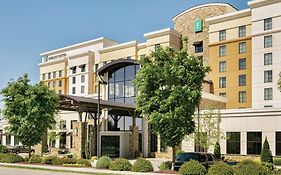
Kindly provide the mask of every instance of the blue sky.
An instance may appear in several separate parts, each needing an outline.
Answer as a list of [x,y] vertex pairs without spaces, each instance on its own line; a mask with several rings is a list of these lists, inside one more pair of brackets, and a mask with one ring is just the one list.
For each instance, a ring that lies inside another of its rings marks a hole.
[[[113,39],[119,42],[124,42],[133,40],[144,41],[143,34],[149,32],[168,27],[173,27],[172,18],[179,13],[193,6],[204,3],[214,2],[210,0],[112,0],[47,0],[43,1],[33,0],[26,0],[22,1],[16,0],[10,0],[6,1],[1,1],[0,10],[0,76],[0,90],[4,87],[11,78],[15,79],[27,72],[33,83],[39,80],[39,64],[41,60],[39,54],[43,52],[103,36]],[[247,0],[215,0],[215,2],[226,2],[231,4],[240,9],[247,8]]]

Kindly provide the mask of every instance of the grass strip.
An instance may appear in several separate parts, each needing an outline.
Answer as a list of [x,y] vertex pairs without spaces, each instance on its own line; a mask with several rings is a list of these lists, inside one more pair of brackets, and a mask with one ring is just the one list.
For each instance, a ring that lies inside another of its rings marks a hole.
[[118,174],[102,173],[86,172],[77,171],[67,170],[57,170],[45,168],[37,167],[26,167],[15,165],[0,165],[0,167],[13,168],[24,169],[39,170],[44,171],[59,172],[72,173],[81,174],[96,175],[118,175]]

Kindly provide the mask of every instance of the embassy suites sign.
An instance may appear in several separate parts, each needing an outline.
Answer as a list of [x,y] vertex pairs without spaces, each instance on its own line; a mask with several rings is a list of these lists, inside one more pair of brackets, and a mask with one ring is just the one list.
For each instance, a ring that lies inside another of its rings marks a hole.
[[51,61],[57,59],[66,57],[67,54],[65,53],[63,53],[61,54],[49,56],[44,56],[43,58],[44,62]]

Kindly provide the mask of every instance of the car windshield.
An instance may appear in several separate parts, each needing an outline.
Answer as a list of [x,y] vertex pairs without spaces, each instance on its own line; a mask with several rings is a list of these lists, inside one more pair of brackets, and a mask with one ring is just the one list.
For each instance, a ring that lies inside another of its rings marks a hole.
[[188,161],[192,159],[193,160],[199,161],[200,159],[200,154],[194,153],[184,153],[180,155],[175,159],[178,161]]

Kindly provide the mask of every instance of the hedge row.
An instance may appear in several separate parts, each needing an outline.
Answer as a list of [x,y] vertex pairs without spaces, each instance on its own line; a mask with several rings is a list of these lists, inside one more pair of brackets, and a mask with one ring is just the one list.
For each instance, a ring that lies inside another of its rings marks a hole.
[[109,169],[119,171],[124,171],[143,172],[149,172],[153,171],[153,167],[150,161],[141,158],[136,160],[133,165],[126,159],[122,158],[119,158],[113,161],[108,157],[104,156],[98,159],[96,164],[96,168],[101,169]]

